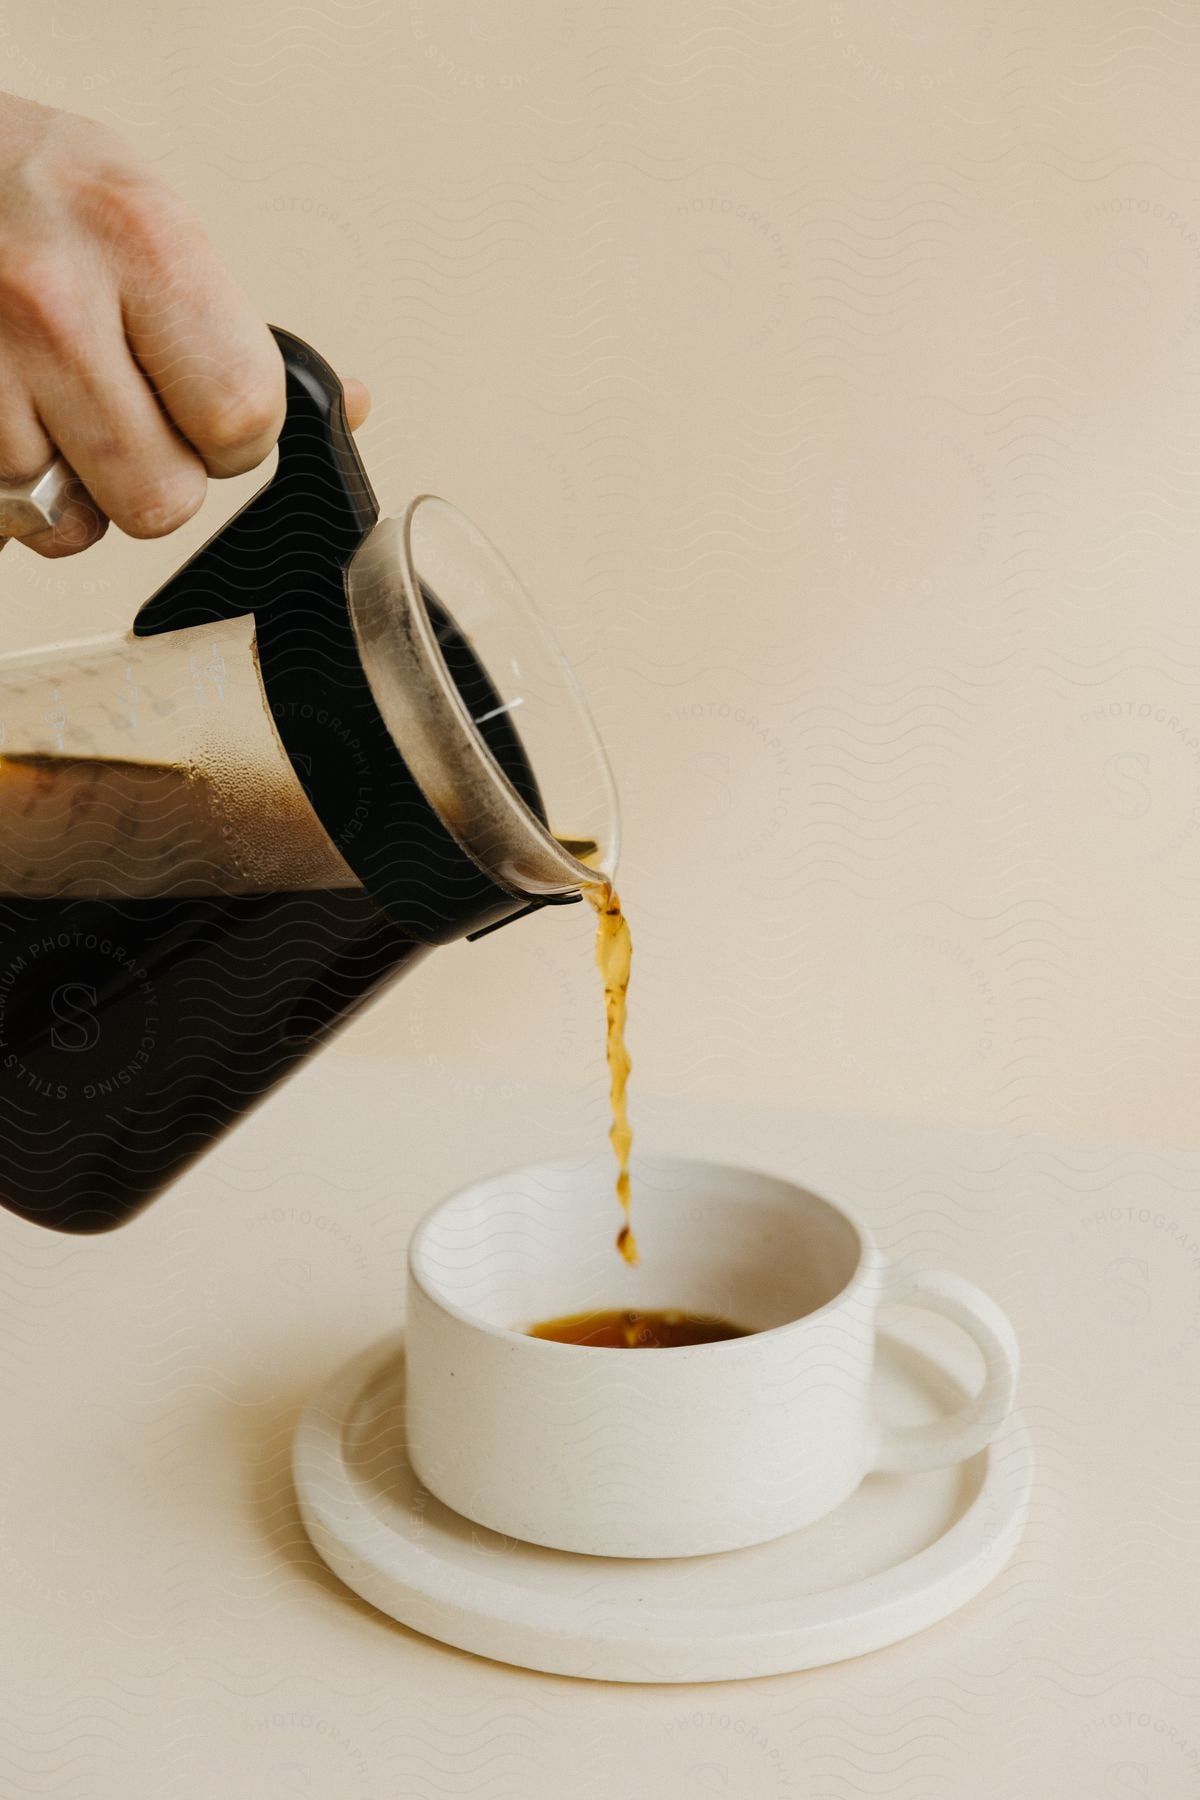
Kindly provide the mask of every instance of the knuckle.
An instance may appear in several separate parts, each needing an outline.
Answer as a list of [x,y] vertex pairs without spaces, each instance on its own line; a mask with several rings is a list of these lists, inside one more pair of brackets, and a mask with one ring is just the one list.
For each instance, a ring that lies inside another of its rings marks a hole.
[[125,259],[177,259],[189,236],[189,215],[171,190],[138,173],[102,168],[81,172],[76,201],[96,233]]
[[116,520],[128,535],[145,538],[167,535],[192,518],[199,509],[205,496],[206,482],[189,477],[185,480],[151,483],[127,493]]
[[0,256],[0,306],[6,326],[18,336],[50,344],[60,351],[70,350],[78,340],[80,321],[87,311],[80,276],[62,259],[18,248]]
[[260,379],[246,383],[210,402],[197,428],[197,447],[226,466],[241,458],[248,468],[266,452],[267,440],[273,441],[283,420],[283,395],[274,385]]
[[53,446],[45,439],[31,432],[23,435],[0,435],[0,484],[24,483],[49,463],[53,455]]

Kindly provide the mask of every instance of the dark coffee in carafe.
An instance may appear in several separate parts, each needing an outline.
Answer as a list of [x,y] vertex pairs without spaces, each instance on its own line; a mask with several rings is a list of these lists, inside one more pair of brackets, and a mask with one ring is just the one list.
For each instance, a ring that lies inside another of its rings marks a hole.
[[[0,1201],[38,1223],[74,1232],[106,1231],[128,1219],[428,946],[409,924],[398,923],[360,886],[298,787],[272,781],[265,751],[262,766],[217,782],[201,770],[74,755],[0,754]],[[536,782],[510,720],[494,708],[496,691],[445,614],[433,601],[442,653],[494,759],[529,805],[540,806]],[[410,849],[415,882],[435,885],[439,864],[420,833]],[[255,859],[268,865],[281,885],[262,892]],[[404,867],[400,839],[393,866]]]
[[[63,759],[0,760],[0,1190],[6,1205],[41,1223],[82,1233],[110,1229],[135,1212],[422,949],[357,887],[242,894],[188,891],[212,885],[215,849],[203,785],[179,770]],[[55,879],[52,825],[72,825],[75,868],[56,871],[64,892],[55,898],[27,891]],[[176,892],[153,893],[156,855],[174,858]]]
[[[264,717],[257,762],[217,771],[66,753],[0,753],[0,1202],[36,1222],[72,1232],[102,1232],[126,1221],[390,980],[416,961],[438,932],[397,921],[358,881],[294,780]],[[498,767],[532,808],[541,806],[535,780],[511,722],[497,704],[491,682],[447,617],[432,601],[441,651]],[[432,902],[417,918],[424,927],[441,875],[450,881],[427,826],[407,847],[413,887]],[[406,813],[398,807],[392,868],[404,874]]]

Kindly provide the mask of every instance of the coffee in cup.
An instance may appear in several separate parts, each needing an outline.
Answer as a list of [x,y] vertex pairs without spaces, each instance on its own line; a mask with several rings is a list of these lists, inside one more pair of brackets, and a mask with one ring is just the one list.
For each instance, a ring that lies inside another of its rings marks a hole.
[[748,1335],[745,1329],[720,1318],[689,1313],[678,1308],[645,1312],[626,1308],[583,1312],[541,1322],[529,1328],[529,1336],[556,1342],[603,1348],[677,1348],[704,1343],[717,1342]]

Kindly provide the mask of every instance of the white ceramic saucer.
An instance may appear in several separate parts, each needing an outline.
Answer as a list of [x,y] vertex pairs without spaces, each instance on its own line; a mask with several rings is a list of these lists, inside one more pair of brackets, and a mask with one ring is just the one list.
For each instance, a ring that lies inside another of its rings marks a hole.
[[[1031,1488],[1032,1455],[1026,1429],[1015,1415],[995,1445],[960,1467],[912,1476],[873,1475],[831,1516],[770,1544],[714,1555],[657,1561],[598,1558],[544,1549],[485,1530],[442,1505],[415,1479],[405,1454],[403,1338],[395,1336],[368,1349],[343,1368],[303,1413],[294,1436],[293,1469],[303,1523],[321,1558],[350,1588],[388,1615],[433,1638],[496,1660],[559,1674],[628,1682],[696,1682],[754,1677],[828,1664],[894,1643],[949,1615],[977,1595],[1000,1571],[1020,1538]],[[875,1381],[881,1417],[904,1424],[935,1418],[962,1403],[963,1390],[941,1348],[936,1362],[899,1333],[880,1335]]]

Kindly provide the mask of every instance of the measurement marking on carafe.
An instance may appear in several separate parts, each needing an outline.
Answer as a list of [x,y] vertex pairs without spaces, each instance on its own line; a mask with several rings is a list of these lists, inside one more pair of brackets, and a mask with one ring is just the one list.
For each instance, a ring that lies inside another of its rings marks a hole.
[[122,690],[127,708],[128,722],[128,729],[136,731],[138,727],[138,704],[141,691],[132,662],[130,662],[125,664],[122,682]]
[[44,713],[44,720],[54,728],[55,748],[62,751],[65,741],[64,730],[66,722],[66,713],[62,703],[60,687],[55,683],[51,688],[52,707]]
[[496,707],[484,714],[476,717],[474,723],[481,724],[505,713],[513,711],[523,703],[523,697],[519,696],[511,701]]
[[224,704],[227,669],[220,641],[213,638],[205,647],[207,662],[201,662],[199,655],[189,650],[188,665],[192,683],[194,700],[203,706],[213,699],[219,704]]

